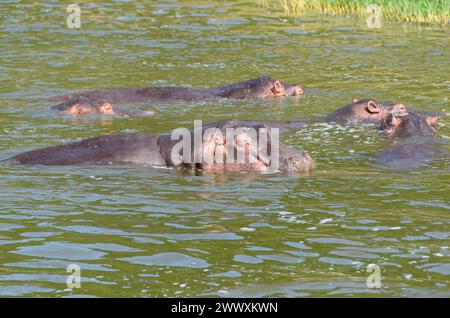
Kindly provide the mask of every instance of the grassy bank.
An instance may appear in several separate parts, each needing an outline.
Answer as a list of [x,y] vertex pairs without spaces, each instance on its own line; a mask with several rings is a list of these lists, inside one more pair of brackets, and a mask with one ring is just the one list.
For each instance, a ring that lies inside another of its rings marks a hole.
[[363,16],[368,16],[371,12],[370,5],[378,5],[382,10],[382,17],[400,21],[446,24],[449,24],[450,14],[450,0],[258,0],[263,6],[280,9],[286,13],[292,15],[298,15],[305,11],[314,11],[329,14],[357,14]]

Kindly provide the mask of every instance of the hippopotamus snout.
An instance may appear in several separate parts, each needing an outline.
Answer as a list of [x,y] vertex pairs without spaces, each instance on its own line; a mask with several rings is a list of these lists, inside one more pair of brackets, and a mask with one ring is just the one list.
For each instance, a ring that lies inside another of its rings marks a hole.
[[311,156],[307,153],[301,150],[294,149],[289,147],[285,145],[281,145],[280,149],[279,170],[291,173],[300,172],[309,172],[315,168],[315,163]]
[[299,84],[295,84],[287,88],[286,93],[287,96],[300,96],[304,94],[304,90],[302,86]]

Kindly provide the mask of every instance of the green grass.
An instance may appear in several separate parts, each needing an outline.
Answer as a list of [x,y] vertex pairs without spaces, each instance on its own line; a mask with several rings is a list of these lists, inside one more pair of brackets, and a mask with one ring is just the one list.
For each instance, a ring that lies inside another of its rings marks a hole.
[[306,11],[315,11],[327,14],[356,14],[364,16],[369,16],[368,6],[375,4],[381,7],[383,17],[400,21],[429,23],[442,24],[449,24],[450,16],[450,0],[257,0],[260,4],[266,7],[281,9],[287,14],[292,15],[298,15]]

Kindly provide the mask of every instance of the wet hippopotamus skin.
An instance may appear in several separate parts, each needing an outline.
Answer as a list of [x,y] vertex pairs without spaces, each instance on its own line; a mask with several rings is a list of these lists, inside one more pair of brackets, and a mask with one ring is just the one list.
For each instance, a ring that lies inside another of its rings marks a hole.
[[256,99],[272,97],[299,96],[303,95],[303,87],[298,84],[291,85],[281,80],[279,80],[269,77],[263,77],[254,79],[237,83],[226,86],[216,88],[209,91],[212,95],[223,98],[242,99],[248,99],[246,98]]
[[[170,134],[134,133],[123,133],[100,136],[62,145],[35,150],[23,153],[6,160],[7,163],[29,165],[94,165],[127,164],[140,164],[154,166],[183,167],[193,169],[209,170],[268,171],[271,165],[271,157],[253,153],[249,150],[248,137],[245,132],[247,128],[259,129],[264,128],[269,134],[272,129],[261,124],[245,127],[238,121],[224,121],[213,127],[224,135],[220,136],[214,132],[203,139],[201,150],[193,148],[188,160],[181,154],[174,150],[179,140],[172,140]],[[278,170],[290,172],[308,172],[315,168],[315,162],[306,152],[291,148],[281,143],[279,143],[279,161]],[[224,159],[237,151],[239,146],[248,157],[245,162],[229,161]],[[194,153],[199,151],[203,154],[208,154],[215,160],[197,163],[193,159]],[[239,128],[243,130],[231,140],[224,139],[226,128]],[[270,155],[272,145],[270,141],[266,146]],[[213,126],[209,125],[202,130],[203,134]],[[190,135],[194,135],[194,130],[189,130]],[[250,156],[254,156],[253,161],[249,160]]]
[[389,114],[394,113],[406,113],[406,108],[403,104],[394,102],[379,102],[373,99],[364,99],[358,100],[354,99],[351,103],[342,107],[325,117],[322,121],[331,122],[339,124],[360,123],[373,124],[378,126],[388,118]]
[[196,89],[180,87],[149,87],[134,89],[118,89],[86,91],[53,97],[52,101],[63,102],[51,108],[58,110],[67,111],[75,115],[87,113],[97,113],[110,114],[113,103],[133,103],[148,102],[152,100],[184,100],[188,101],[203,100],[218,98],[241,99],[253,99],[273,97],[294,96],[299,96],[303,94],[303,88],[298,84],[290,85],[283,81],[268,77],[262,77],[225,86],[209,89]]
[[411,112],[402,115],[396,114],[389,115],[386,121],[382,123],[381,128],[385,135],[390,138],[392,145],[386,149],[376,153],[375,164],[381,167],[402,170],[412,169],[428,165],[437,160],[445,158],[450,154],[448,143],[447,145],[437,138],[438,121],[437,116],[428,117],[416,112]]

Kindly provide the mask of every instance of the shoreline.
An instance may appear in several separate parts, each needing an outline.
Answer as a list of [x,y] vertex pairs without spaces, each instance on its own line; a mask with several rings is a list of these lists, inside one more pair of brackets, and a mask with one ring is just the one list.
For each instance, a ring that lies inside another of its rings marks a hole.
[[386,0],[349,0],[345,1],[341,0],[258,0],[259,5],[266,8],[280,10],[289,15],[299,16],[304,12],[318,12],[324,14],[336,15],[343,14],[353,14],[367,18],[371,16],[377,17],[381,17],[400,22],[411,22],[446,25],[450,24],[450,0],[405,0],[401,2],[394,2]]

